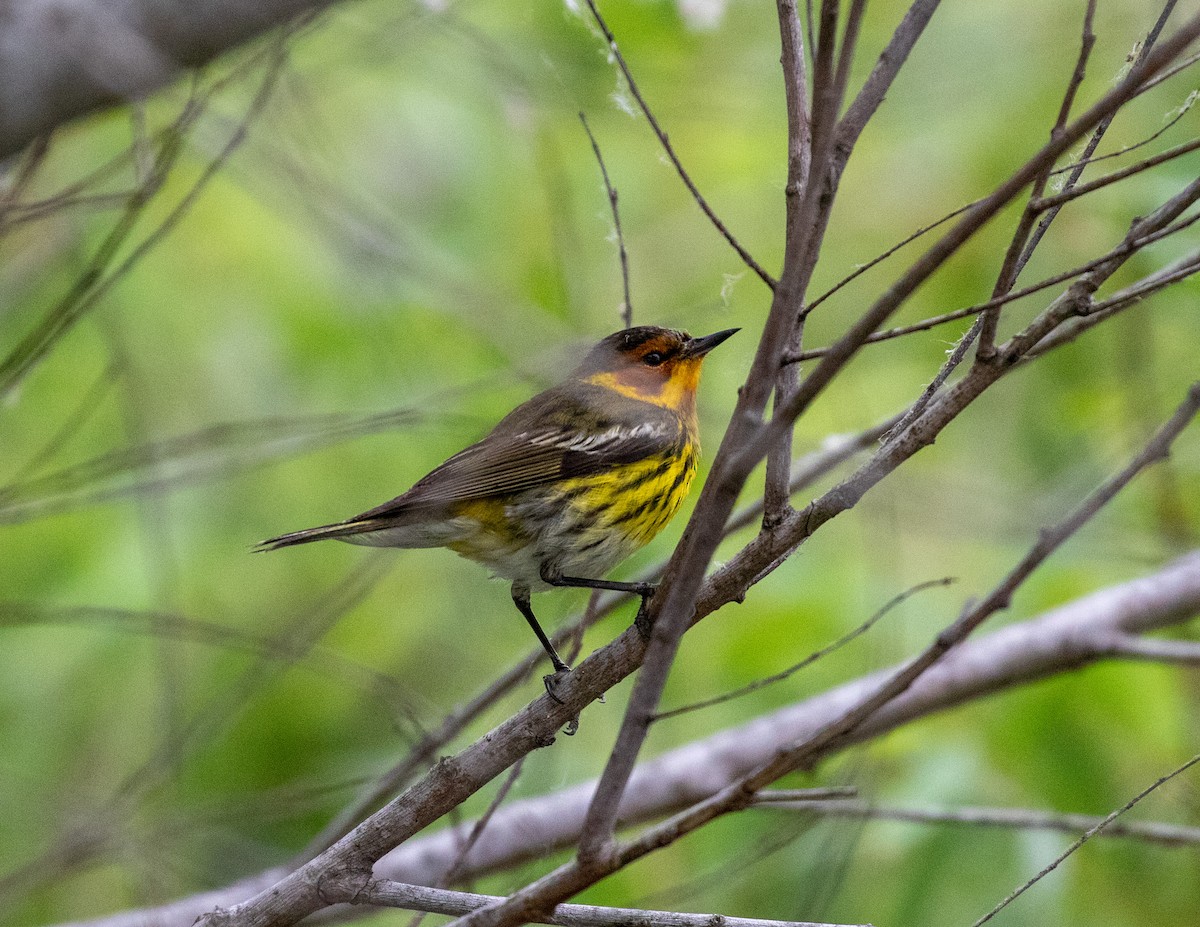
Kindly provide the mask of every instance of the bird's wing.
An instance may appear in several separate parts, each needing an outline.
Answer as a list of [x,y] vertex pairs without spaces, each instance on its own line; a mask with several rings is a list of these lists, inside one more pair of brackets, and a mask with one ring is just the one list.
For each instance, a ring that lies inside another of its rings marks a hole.
[[636,424],[619,424],[584,435],[562,426],[550,425],[512,433],[493,434],[453,456],[414,485],[408,492],[355,518],[353,522],[383,520],[439,510],[458,502],[507,495],[566,478],[585,476],[671,450],[682,438],[679,422],[658,416]]

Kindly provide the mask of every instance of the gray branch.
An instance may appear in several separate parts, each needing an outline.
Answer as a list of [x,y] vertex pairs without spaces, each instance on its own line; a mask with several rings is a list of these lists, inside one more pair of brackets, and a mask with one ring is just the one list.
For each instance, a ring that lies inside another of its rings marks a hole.
[[328,0],[24,0],[0,1],[0,160],[14,154],[41,135],[78,116],[143,97],[177,78],[182,71],[202,66],[224,52],[306,12],[328,5]]
[[[879,806],[864,801],[836,799],[826,800],[788,801],[769,792],[762,792],[756,802],[756,807],[770,807],[814,816],[904,822],[923,825],[937,824],[1027,830],[1044,830],[1076,836],[1104,822],[1105,817],[1073,813],[1058,813],[1032,809],[996,807],[919,807],[915,808]],[[1157,822],[1112,823],[1097,834],[1109,838],[1126,838],[1169,847],[1200,847],[1200,827]]]
[[[1043,615],[962,644],[854,733],[853,742],[870,740],[917,719],[1023,683],[1124,654],[1114,642],[1181,623],[1200,612],[1200,551],[1193,552],[1148,576],[1095,592]],[[807,738],[891,676],[895,670],[885,669],[646,761],[633,774],[618,816],[622,826],[658,819],[707,798],[760,765],[782,747]],[[544,796],[514,802],[499,810],[459,871],[463,878],[501,870],[575,844],[596,782],[590,781]],[[189,927],[199,914],[241,900],[276,883],[285,872],[277,868],[226,887],[153,908],[124,912],[87,923],[87,927]],[[380,860],[374,876],[421,884],[435,883],[458,858],[463,838],[473,825],[469,823],[411,840]]]
[[[559,904],[552,914],[540,918],[537,922],[565,927],[836,927],[820,923],[753,919],[711,914],[699,914],[573,904]],[[502,900],[496,896],[446,890],[385,880],[373,880],[346,895],[343,900],[349,903],[397,908],[449,915],[462,915]],[[844,925],[844,927],[867,927],[867,925]]]

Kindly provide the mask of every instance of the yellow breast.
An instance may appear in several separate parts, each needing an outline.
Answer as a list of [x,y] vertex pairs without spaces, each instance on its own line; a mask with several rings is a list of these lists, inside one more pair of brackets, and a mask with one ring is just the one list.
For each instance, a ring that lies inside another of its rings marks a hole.
[[649,458],[605,473],[571,480],[564,487],[577,514],[577,519],[586,534],[618,532],[628,537],[636,548],[645,545],[661,531],[678,511],[689,491],[697,466],[697,447],[690,441],[681,452]]

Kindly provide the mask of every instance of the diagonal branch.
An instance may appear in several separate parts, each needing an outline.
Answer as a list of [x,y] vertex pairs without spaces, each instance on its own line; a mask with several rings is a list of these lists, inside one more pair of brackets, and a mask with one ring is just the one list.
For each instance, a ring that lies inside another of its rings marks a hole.
[[[571,904],[557,905],[552,913],[538,919],[538,923],[571,927],[698,927],[828,927],[838,926],[811,922],[767,920],[725,916]],[[495,896],[433,888],[385,880],[372,880],[356,890],[326,891],[330,901],[354,904],[407,909],[447,915],[464,915],[503,899]],[[868,927],[868,925],[844,925],[844,927]]]
[[[847,745],[878,737],[906,724],[1004,690],[1111,657],[1126,656],[1112,646],[1116,640],[1176,625],[1200,613],[1200,552],[1193,552],[1145,576],[1102,589],[1035,617],[967,641],[855,732]],[[627,823],[642,823],[679,811],[749,773],[784,745],[808,738],[832,716],[880,685],[894,670],[883,670],[847,683],[743,724],[705,737],[640,764],[623,804],[620,818]],[[595,782],[585,782],[550,794],[519,800],[499,810],[465,864],[464,877],[508,869],[531,858],[575,845]],[[285,874],[271,869],[246,881],[157,907],[128,911],[87,923],[87,927],[130,927],[151,923],[164,927],[190,927],[199,914],[271,887]],[[376,874],[392,879],[430,884],[450,867],[472,825],[468,823],[411,840],[378,862]]]
[[1145,467],[1165,458],[1172,443],[1200,410],[1200,384],[1195,385],[1170,419],[1124,469],[1105,482],[1063,521],[1041,532],[1037,543],[991,592],[942,631],[928,647],[860,701],[852,704],[808,739],[780,750],[767,763],[713,795],[599,857],[569,861],[497,905],[482,909],[455,922],[455,927],[510,927],[559,902],[620,869],[720,817],[749,807],[756,793],[793,770],[810,768],[832,750],[840,749],[872,716],[900,696],[991,615],[1007,607],[1015,590],[1067,539],[1080,529]]
[[1200,17],[1198,13],[1130,71],[1121,82],[1047,144],[994,191],[967,211],[955,226],[913,265],[851,326],[843,337],[833,345],[806,379],[791,400],[755,438],[743,446],[735,471],[749,470],[775,439],[777,433],[803,412],[857,351],[870,335],[936,270],[1021,190],[1068,149],[1076,140],[1134,96],[1142,85],[1165,67],[1200,35]]
[[[1046,163],[1034,178],[1028,199],[1003,260],[992,294],[993,299],[1010,292],[1015,285],[1017,278],[1053,219],[1053,214],[1045,215],[1035,234],[1033,227],[1038,215],[1037,204],[1041,198],[1051,174],[1053,163]],[[1052,140],[1062,133],[1073,106],[1078,89],[1086,76],[1086,66],[1096,39],[1092,27],[1097,0],[1088,0],[1083,23],[1079,54],[1050,134]],[[988,309],[980,318],[978,328],[978,357],[983,360],[990,359],[994,353],[999,314],[995,309]],[[1100,126],[1106,125],[1107,116]]]

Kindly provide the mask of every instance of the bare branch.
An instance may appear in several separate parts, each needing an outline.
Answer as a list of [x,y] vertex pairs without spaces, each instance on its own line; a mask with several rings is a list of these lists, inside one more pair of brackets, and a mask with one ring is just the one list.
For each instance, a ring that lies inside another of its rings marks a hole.
[[[538,918],[536,922],[564,927],[628,927],[633,924],[648,927],[712,927],[716,924],[726,927],[837,927],[813,922],[780,921],[744,918],[710,914],[699,914],[567,904],[561,904],[556,907],[551,915]],[[398,908],[448,915],[463,915],[500,901],[501,897],[440,889],[385,880],[371,880],[356,890],[326,890],[329,901]],[[867,925],[846,925],[846,927],[867,927]]]
[[975,922],[971,927],[979,927],[989,921],[1031,887],[1055,869],[1086,842],[1107,827],[1119,816],[1129,810],[1154,791],[1200,762],[1200,754],[1198,754],[1171,772],[1163,776],[1135,796],[1120,808],[1116,809],[1089,829],[1035,876],[1017,889],[986,914]]
[[[1062,192],[1068,192],[1075,186],[1115,117],[1114,111],[1099,122],[1080,157],[1064,182]],[[1149,32],[1133,64],[1133,70],[1142,65],[1149,55],[1178,0],[1167,0],[1158,19]],[[1014,280],[1029,259],[1056,216],[1061,207],[1051,207],[1042,217],[1021,256],[1013,276]],[[1042,188],[1037,188],[1035,196],[1031,196],[1030,205],[1041,196]],[[1090,31],[1091,15],[1089,11],[1086,31]],[[992,345],[989,339],[988,344],[989,351]]]
[[1200,642],[1191,641],[1142,638],[1127,634],[1115,634],[1112,639],[1109,648],[1110,656],[1152,662],[1190,666],[1200,666]]
[[618,249],[623,286],[624,299],[621,311],[622,320],[625,328],[632,327],[632,309],[628,257],[625,246],[620,220],[617,190],[612,184],[600,149],[587,121],[585,114],[581,111],[578,115],[590,142],[601,172],[612,214]]
[[856,797],[859,791],[853,787],[829,787],[825,788],[797,789],[779,789],[763,790],[756,794],[753,801],[753,805],[770,805],[779,803],[792,805],[812,802],[820,806],[827,802]]
[[1090,182],[1066,189],[1054,195],[1041,197],[1032,204],[1036,210],[1048,210],[1107,186],[1196,150],[1200,148],[1200,139],[1194,139],[1124,169],[1116,171]]
[[[781,42],[781,63],[783,71],[788,131],[788,177],[785,189],[785,240],[798,236],[799,205],[806,193],[812,157],[812,136],[808,110],[804,41],[794,0],[778,0],[777,11]],[[782,518],[790,507],[789,477],[791,462],[793,433],[789,430],[781,435],[767,456],[764,502],[765,519],[770,523]],[[781,369],[776,375],[774,403],[786,402],[796,387],[799,374],[797,370]],[[802,315],[796,322],[788,338],[788,354],[802,350],[804,325]]]
[[829,383],[867,339],[908,297],[923,282],[984,224],[1077,139],[1134,95],[1141,84],[1163,68],[1200,34],[1199,14],[1132,69],[1120,83],[1046,145],[994,191],[970,209],[948,233],[904,274],[849,328],[844,336],[831,347],[786,406],[752,441],[744,441],[735,470],[748,472],[775,439],[778,431],[789,426]]
[[[1107,264],[1115,258],[1130,255],[1144,247],[1185,230],[1200,220],[1200,213],[1138,238],[1127,238],[1106,254],[1066,271],[1048,277],[1038,282],[984,302],[931,317],[909,325],[874,332],[864,343],[871,344],[930,330],[941,325],[977,314],[989,308],[1002,307]],[[1146,294],[1129,287],[1096,304],[1085,319],[1093,319],[1101,310],[1111,308],[1118,300],[1122,306],[1129,300],[1140,298]],[[814,348],[784,358],[785,364],[824,357],[828,352],[829,348]],[[956,365],[942,371],[925,393],[929,399]],[[1156,289],[1182,279],[1173,270],[1169,280],[1161,274],[1154,275]],[[918,411],[925,406],[923,402],[912,407]]]
[[919,584],[894,597],[861,624],[826,646],[814,652],[804,659],[780,672],[761,679],[728,693],[674,709],[657,713],[652,720],[659,721],[726,702],[786,679],[808,666],[829,655],[864,634],[895,608],[920,591],[939,586],[945,587],[953,583],[953,579],[948,577]]
[[[289,417],[214,424],[190,433],[126,447],[38,476],[32,468],[78,425],[78,419],[94,410],[97,398],[91,398],[63,427],[59,435],[10,482],[0,488],[0,524],[15,524],[93,504],[142,494],[168,492],[300,452],[421,421],[422,413],[407,407],[361,416],[338,414]],[[111,385],[111,373],[105,373],[93,391],[98,398],[100,386]]]
[[842,118],[838,127],[838,147],[845,150],[847,156],[868,122],[883,101],[890,87],[939,5],[940,0],[916,0],[909,8],[879,58],[867,80]]
[[[1196,252],[1181,259],[1103,300],[1093,301],[1081,317],[1072,319],[1041,340],[1027,351],[1025,357],[1031,359],[1070,342],[1086,331],[1105,321],[1121,311],[1134,305],[1156,292],[1200,272],[1200,252]],[[1191,220],[1200,219],[1200,214]]]
[[[754,806],[768,807],[821,817],[826,817],[907,822],[917,824],[941,824],[1026,830],[1042,830],[1074,834],[1093,829],[1106,820],[1102,817],[1016,808],[974,807],[943,808],[937,807],[906,808],[883,806],[864,801],[848,800],[800,800],[793,803],[786,796],[787,792],[761,792]],[[1130,839],[1163,846],[1184,848],[1200,846],[1200,828],[1159,822],[1133,822],[1129,823],[1111,823],[1096,832],[1097,836]]]
[[[1035,205],[1041,198],[1054,164],[1047,162],[1033,179],[1028,201],[1012,237],[991,296],[998,297],[1012,290],[1020,273],[1053,220],[1055,214],[1045,215],[1035,231],[1034,223],[1039,213]],[[1086,64],[1095,42],[1092,26],[1095,10],[1095,0],[1088,0],[1083,23],[1079,54],[1050,135],[1052,140],[1061,135],[1069,117],[1077,91],[1086,74]],[[982,360],[990,359],[994,355],[999,312],[989,308],[980,318],[977,335],[978,345],[977,356]],[[1068,181],[1069,187],[1078,175],[1073,173]],[[1098,143],[1099,128],[1093,138]]]
[[[0,627],[43,625],[76,625],[82,627],[113,627],[127,633],[182,641],[258,656],[265,664],[303,665],[315,672],[368,693],[386,695],[392,707],[404,706],[406,713],[412,710],[409,704],[411,693],[397,679],[349,659],[334,650],[308,644],[291,636],[264,636],[171,612],[161,611],[137,611],[96,606],[71,606],[53,607],[21,602],[0,600]],[[368,582],[373,582],[380,576],[385,561],[369,561]]]
[[635,99],[679,176],[704,214],[721,235],[737,253],[741,259],[769,288],[774,289],[775,281],[737,240],[707,202],[683,166],[670,142],[667,134],[661,127],[642,94],[618,46],[615,38],[593,0],[586,0],[587,5]]
[[[1085,163],[1089,166],[1105,161],[1121,157],[1153,142],[1174,127],[1187,113],[1190,109],[1193,101],[1191,94],[1188,99],[1171,117],[1163,126],[1145,138],[1106,154],[1093,156]],[[1051,177],[1071,172],[1081,161],[1074,161],[1061,167],[1055,168],[1051,173]],[[1143,89],[1143,92],[1164,76],[1160,75],[1154,81],[1148,82]]]
[[818,306],[860,276],[884,261],[912,242],[938,227],[978,205],[983,200],[975,200],[943,216],[932,223],[922,227],[866,263],[856,266],[855,270],[808,304],[806,312],[810,313]]
[[[1200,553],[1192,553],[1145,577],[1100,590],[1044,614],[964,643],[851,736],[850,743],[877,737],[907,723],[1005,689],[1107,658],[1116,634],[1137,634],[1174,625],[1200,613]],[[644,822],[679,810],[741,778],[785,745],[808,738],[839,710],[877,688],[895,670],[884,670],[842,685],[739,726],[712,735],[640,764],[622,803],[621,820],[628,823]],[[516,801],[499,810],[467,861],[464,875],[497,871],[527,860],[530,856],[574,846],[595,783],[589,781],[549,795]],[[197,916],[218,906],[228,906],[277,883],[286,874],[276,869],[213,892],[206,892],[159,907],[124,912],[88,923],[87,927],[130,927],[151,922],[163,927],[189,927]],[[376,873],[407,882],[433,883],[453,863],[469,824],[410,840],[377,863]],[[636,632],[628,631],[618,642],[637,640]]]

